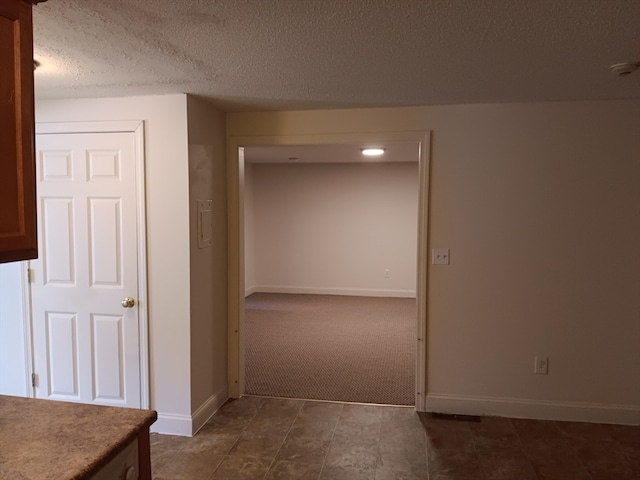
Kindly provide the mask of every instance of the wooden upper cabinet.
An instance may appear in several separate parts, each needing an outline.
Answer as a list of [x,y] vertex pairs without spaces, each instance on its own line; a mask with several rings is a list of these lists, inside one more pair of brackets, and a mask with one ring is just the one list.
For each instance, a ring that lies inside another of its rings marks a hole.
[[39,1],[13,0],[0,0],[0,262],[5,262],[28,259],[37,257],[35,168],[34,147],[35,129],[34,114],[32,6]]

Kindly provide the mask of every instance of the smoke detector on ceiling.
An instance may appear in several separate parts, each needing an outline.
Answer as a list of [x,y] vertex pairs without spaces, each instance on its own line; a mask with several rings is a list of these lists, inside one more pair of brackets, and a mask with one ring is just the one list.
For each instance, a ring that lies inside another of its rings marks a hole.
[[611,71],[616,75],[622,77],[627,76],[632,73],[640,67],[640,62],[626,62],[614,64],[610,66]]

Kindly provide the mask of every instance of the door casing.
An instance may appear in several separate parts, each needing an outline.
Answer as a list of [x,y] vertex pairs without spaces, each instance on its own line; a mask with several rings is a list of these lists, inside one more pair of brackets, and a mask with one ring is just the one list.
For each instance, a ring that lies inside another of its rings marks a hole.
[[244,280],[244,220],[243,216],[244,196],[244,147],[288,146],[293,145],[363,144],[379,142],[409,142],[414,141],[419,143],[419,196],[418,219],[417,274],[416,290],[417,310],[416,381],[416,396],[415,407],[417,411],[426,411],[427,327],[427,296],[429,237],[428,233],[429,191],[431,135],[429,130],[417,131],[377,132],[334,134],[270,136],[231,136],[227,143],[228,167],[228,364],[229,396],[235,398],[242,396],[245,390],[244,367],[244,345],[242,327],[243,306],[245,289]]

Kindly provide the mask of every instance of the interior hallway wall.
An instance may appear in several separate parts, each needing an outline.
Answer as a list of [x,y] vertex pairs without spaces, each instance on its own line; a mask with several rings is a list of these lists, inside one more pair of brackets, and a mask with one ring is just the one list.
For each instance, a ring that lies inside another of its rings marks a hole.
[[[190,334],[191,374],[191,413],[198,416],[194,421],[194,431],[228,398],[227,385],[227,234],[226,230],[227,214],[225,127],[225,114],[206,103],[191,96],[187,96],[188,141],[189,147],[190,265],[191,328]],[[198,214],[197,203],[201,200],[212,200],[211,216],[205,216],[205,223],[210,222],[212,234],[212,244],[201,249],[198,244]]]
[[[561,102],[282,112],[230,113],[227,117],[228,136],[320,135],[333,133],[432,130],[429,246],[451,248],[451,265],[430,265],[428,275],[428,312],[427,407],[434,410],[550,418],[640,423],[640,294],[640,100]],[[534,375],[534,355],[549,356],[549,375]]]

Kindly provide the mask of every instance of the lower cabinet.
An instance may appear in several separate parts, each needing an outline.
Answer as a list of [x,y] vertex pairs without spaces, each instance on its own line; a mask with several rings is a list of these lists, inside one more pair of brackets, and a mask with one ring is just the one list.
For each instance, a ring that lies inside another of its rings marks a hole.
[[139,478],[138,440],[136,438],[122,451],[118,454],[98,472],[91,477],[90,480],[135,480]]

